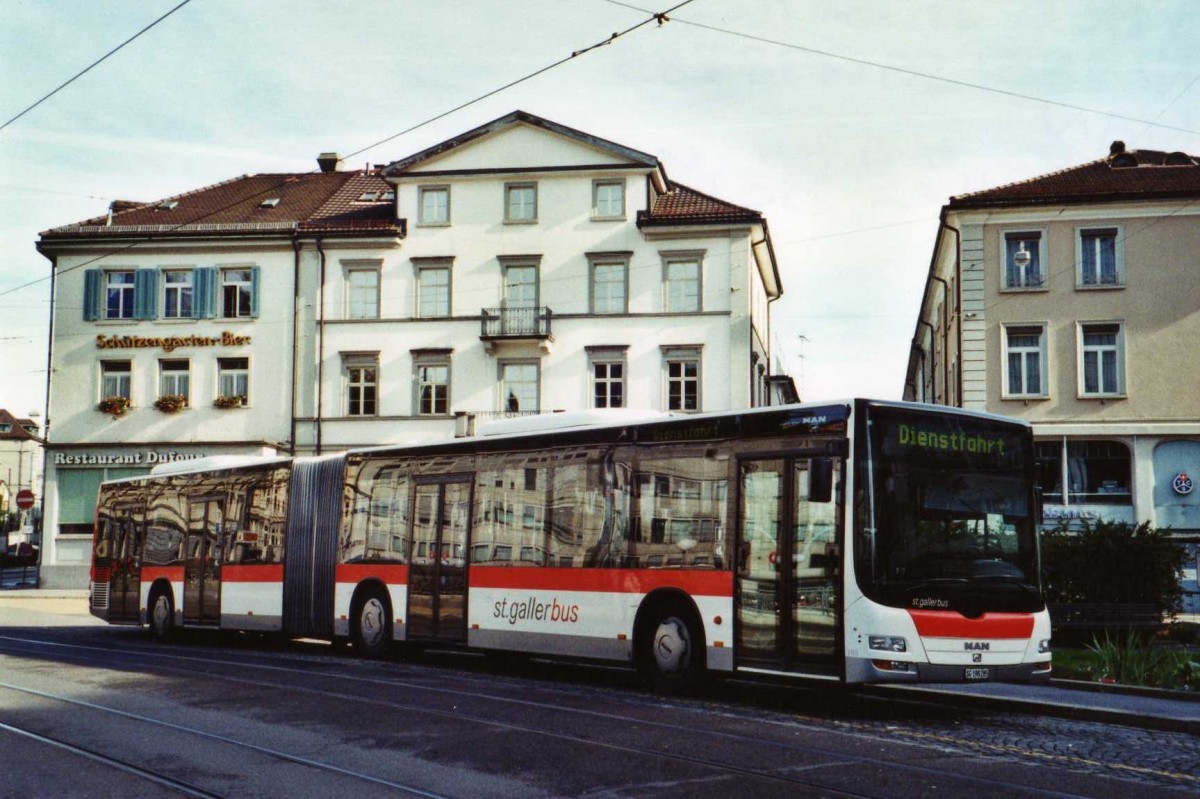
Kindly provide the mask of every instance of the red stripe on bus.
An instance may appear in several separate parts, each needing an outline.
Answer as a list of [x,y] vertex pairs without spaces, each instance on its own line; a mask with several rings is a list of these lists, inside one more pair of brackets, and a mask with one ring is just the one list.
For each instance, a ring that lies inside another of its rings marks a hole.
[[490,588],[644,594],[659,588],[677,588],[693,595],[706,596],[733,597],[733,576],[731,572],[708,570],[653,570],[505,567],[476,566],[471,567],[469,581],[471,587]]
[[378,579],[386,584],[395,585],[408,584],[409,568],[407,564],[370,564],[353,563],[336,565],[335,578],[336,582],[343,583],[358,583],[365,579],[373,578]]
[[986,613],[976,619],[970,619],[952,611],[936,611],[908,610],[915,624],[918,634],[924,637],[946,638],[997,639],[1016,639],[1029,638],[1032,634],[1034,623],[1033,614],[1015,613]]
[[237,565],[224,565],[221,570],[221,582],[252,582],[256,583],[275,582],[283,582],[283,564],[237,564]]
[[164,578],[171,581],[182,582],[184,578],[184,569],[182,565],[179,566],[143,566],[141,570],[140,579],[143,582],[150,582],[160,578]]

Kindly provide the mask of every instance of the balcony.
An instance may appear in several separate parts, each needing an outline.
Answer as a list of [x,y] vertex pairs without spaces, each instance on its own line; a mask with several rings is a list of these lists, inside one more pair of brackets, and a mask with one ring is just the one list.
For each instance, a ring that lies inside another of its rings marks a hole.
[[551,332],[552,310],[547,307],[519,307],[517,308],[486,308],[481,311],[481,331],[480,338],[485,344],[490,355],[498,344],[507,343],[521,344],[526,343],[536,343],[543,353],[548,353],[552,348],[553,337]]
[[563,414],[562,408],[544,411],[540,410],[528,411],[461,411],[455,412],[455,438],[476,436],[480,427],[497,421],[533,417],[549,414]]

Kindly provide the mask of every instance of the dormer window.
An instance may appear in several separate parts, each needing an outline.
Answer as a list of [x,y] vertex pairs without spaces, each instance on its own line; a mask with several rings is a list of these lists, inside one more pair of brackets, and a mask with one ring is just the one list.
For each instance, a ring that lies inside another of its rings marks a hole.
[[358,197],[358,201],[363,202],[374,202],[380,198],[379,192],[364,192]]
[[161,203],[157,206],[157,210],[162,211],[169,211],[174,209],[179,205],[178,201],[171,200],[169,201],[165,201]]
[[278,206],[280,202],[280,198],[274,197],[263,200],[260,204],[259,207],[264,209],[271,208]]

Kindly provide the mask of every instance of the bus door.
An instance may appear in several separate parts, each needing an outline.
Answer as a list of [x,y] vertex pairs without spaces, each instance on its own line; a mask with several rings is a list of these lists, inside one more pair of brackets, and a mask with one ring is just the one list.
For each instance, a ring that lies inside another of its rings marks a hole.
[[739,461],[739,501],[737,551],[737,659],[743,665],[783,670],[835,672],[839,665],[841,605],[840,600],[841,573],[838,532],[842,517],[837,500],[842,465],[839,459],[796,456],[765,459],[746,459]]
[[142,504],[113,507],[112,518],[107,522],[111,527],[110,543],[111,553],[110,609],[108,619],[112,621],[138,621],[140,606],[140,582],[141,548],[143,543],[145,510]]
[[434,639],[452,642],[466,642],[466,554],[468,545],[472,483],[469,476],[459,475],[418,481],[415,490],[412,524],[407,637],[411,639]]
[[201,623],[220,623],[220,580],[222,535],[224,530],[225,502],[224,494],[190,499],[187,535],[185,543],[183,615],[184,622]]

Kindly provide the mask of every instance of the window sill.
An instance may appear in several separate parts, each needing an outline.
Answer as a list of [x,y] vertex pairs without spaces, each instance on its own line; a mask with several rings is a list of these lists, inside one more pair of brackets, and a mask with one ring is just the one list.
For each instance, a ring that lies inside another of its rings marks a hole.
[[1005,286],[1000,288],[1000,293],[1012,293],[1016,294],[1023,293],[1048,293],[1050,289],[1048,286],[1025,287],[1011,287]]
[[1123,282],[1116,284],[1092,285],[1087,285],[1077,284],[1075,288],[1078,291],[1106,291],[1121,290],[1127,287]]
[[1020,395],[1002,394],[1001,401],[1020,402],[1038,402],[1047,401],[1051,399],[1050,395],[1046,394],[1040,395]]
[[1124,400],[1128,398],[1127,393],[1116,393],[1114,394],[1077,394],[1077,399],[1081,401],[1094,401],[1117,400]]
[[535,225],[540,221],[537,219],[520,220],[516,219],[505,219],[503,224],[508,225]]
[[590,217],[590,221],[597,222],[616,222],[627,221],[627,215],[615,216],[598,216],[594,215]]
[[415,226],[417,228],[446,228],[451,226],[451,222],[417,222]]

